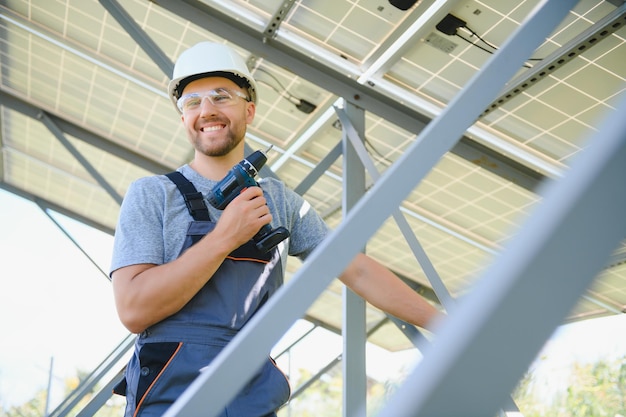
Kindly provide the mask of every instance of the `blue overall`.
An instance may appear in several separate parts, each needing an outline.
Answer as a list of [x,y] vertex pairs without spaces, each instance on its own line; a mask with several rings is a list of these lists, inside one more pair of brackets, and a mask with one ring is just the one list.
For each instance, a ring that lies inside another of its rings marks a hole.
[[[138,336],[135,346],[135,352],[127,367],[125,381],[114,391],[127,395],[126,417],[143,416],[161,416],[199,374],[220,352],[254,314],[282,284],[283,278],[279,251],[275,249],[268,253],[263,253],[257,249],[253,241],[249,241],[229,255],[207,283],[180,311],[149,328]],[[286,378],[269,356],[262,368],[223,411],[219,417],[265,417],[276,416],[276,410],[290,398],[290,388]],[[181,253],[199,240],[214,228],[215,223],[209,220],[195,220],[190,222]]]

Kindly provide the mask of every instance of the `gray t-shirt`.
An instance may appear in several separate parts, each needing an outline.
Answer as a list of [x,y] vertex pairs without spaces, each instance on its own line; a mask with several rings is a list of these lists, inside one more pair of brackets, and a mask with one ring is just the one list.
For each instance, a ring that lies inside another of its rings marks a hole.
[[[111,272],[126,266],[145,263],[158,265],[170,262],[179,257],[189,223],[192,219],[182,196],[174,183],[163,175],[140,178],[131,184],[123,200],[116,229],[111,267]],[[329,229],[322,219],[305,200],[278,180],[271,178],[259,180],[273,217],[271,228],[282,226],[290,231],[290,238],[285,242],[284,253],[304,259],[327,236]],[[187,164],[178,169],[205,197],[217,183],[201,176]],[[212,221],[218,221],[221,211],[214,208],[206,202]],[[283,268],[287,257],[283,256]]]

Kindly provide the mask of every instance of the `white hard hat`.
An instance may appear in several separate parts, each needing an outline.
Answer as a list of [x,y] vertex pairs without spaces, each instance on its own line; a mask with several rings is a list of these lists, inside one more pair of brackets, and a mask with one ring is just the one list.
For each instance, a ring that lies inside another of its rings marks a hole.
[[256,102],[256,83],[242,57],[233,49],[226,45],[212,42],[201,42],[182,52],[175,64],[172,78],[168,86],[168,93],[177,110],[176,103],[186,85],[193,80],[210,76],[221,76],[230,79],[242,88],[247,88],[251,101]]

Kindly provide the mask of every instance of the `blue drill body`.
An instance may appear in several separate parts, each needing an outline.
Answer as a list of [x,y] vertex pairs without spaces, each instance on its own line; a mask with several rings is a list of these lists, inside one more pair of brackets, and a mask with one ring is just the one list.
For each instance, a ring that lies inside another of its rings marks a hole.
[[[208,198],[209,202],[216,208],[222,210],[237,196],[244,190],[249,187],[258,186],[258,184],[254,177],[257,175],[258,171],[264,163],[257,167],[248,160],[260,161],[260,157],[251,158],[257,153],[261,153],[261,151],[256,151],[250,157],[243,160],[233,167],[221,181],[213,188],[212,193]],[[265,159],[264,154],[262,159]]]
[[[255,178],[268,159],[263,151],[257,150],[234,166],[221,181],[218,182],[207,199],[212,206],[218,209],[223,210],[236,197],[248,187],[259,186]],[[289,231],[283,227],[279,227],[273,230],[268,223],[260,229],[253,239],[258,249],[264,252],[268,252],[276,246],[280,242],[289,237]]]

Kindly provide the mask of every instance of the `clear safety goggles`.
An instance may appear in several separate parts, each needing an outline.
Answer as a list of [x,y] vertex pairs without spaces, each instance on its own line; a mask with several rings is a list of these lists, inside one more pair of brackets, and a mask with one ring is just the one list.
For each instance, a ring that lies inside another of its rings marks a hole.
[[226,107],[234,105],[239,97],[247,101],[251,100],[243,93],[239,91],[223,88],[219,88],[213,90],[186,94],[180,97],[177,101],[177,106],[182,113],[195,111],[200,108],[204,98],[208,99],[213,106],[220,107]]

